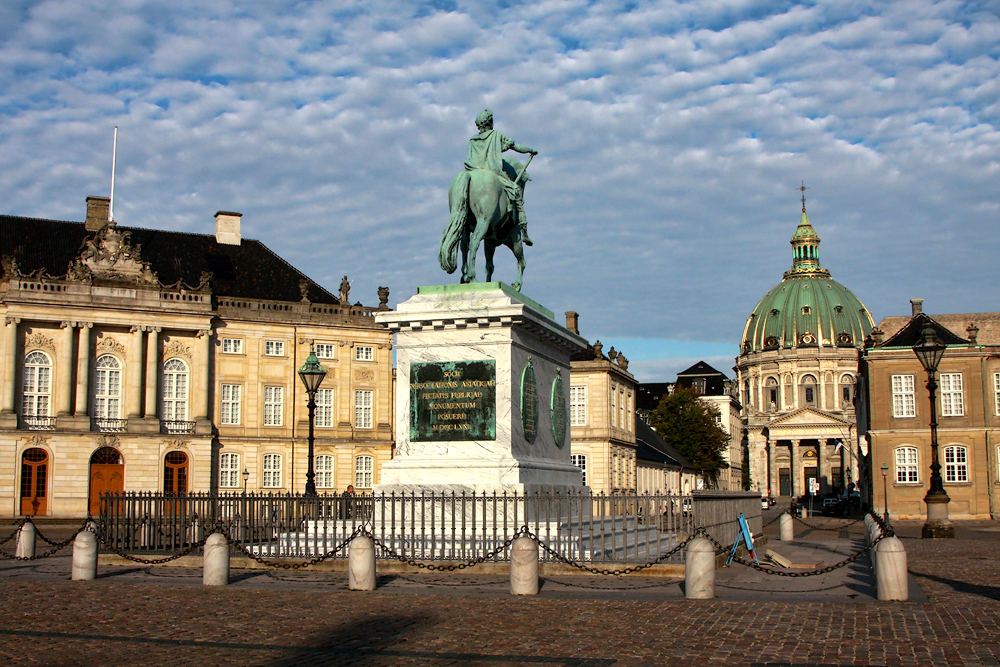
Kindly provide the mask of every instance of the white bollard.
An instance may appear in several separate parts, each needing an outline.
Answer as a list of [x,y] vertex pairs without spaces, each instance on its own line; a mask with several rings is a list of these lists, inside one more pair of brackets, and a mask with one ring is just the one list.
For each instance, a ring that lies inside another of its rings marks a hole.
[[89,530],[85,529],[79,532],[74,540],[73,545],[71,573],[71,580],[90,581],[96,578],[98,555],[98,547],[96,535]]
[[511,546],[510,559],[510,586],[512,595],[536,595],[539,591],[539,567],[538,563],[539,551],[537,543],[526,535],[516,539]]
[[357,536],[351,542],[349,547],[348,568],[348,584],[349,590],[364,590],[368,591],[376,589],[376,568],[374,547],[371,539],[366,536]]
[[216,531],[208,537],[203,548],[203,585],[210,586],[225,586],[229,584],[230,557],[230,547],[226,536]]
[[791,542],[794,538],[794,527],[793,518],[790,513],[786,512],[780,516],[779,522],[780,532],[780,540],[784,542]]
[[15,556],[19,558],[31,558],[35,556],[36,529],[34,525],[30,520],[23,524],[18,533],[15,552]]
[[878,600],[893,601],[908,601],[908,586],[907,559],[904,545],[896,536],[883,538],[876,546],[877,558],[875,562],[875,574]]
[[686,547],[685,564],[685,598],[690,599],[714,599],[716,559],[714,546],[707,538],[699,537],[691,540]]

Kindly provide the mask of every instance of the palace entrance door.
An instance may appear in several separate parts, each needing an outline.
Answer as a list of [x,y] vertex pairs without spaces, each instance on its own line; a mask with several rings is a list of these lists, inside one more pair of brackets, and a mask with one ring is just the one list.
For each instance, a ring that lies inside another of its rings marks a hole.
[[105,447],[95,451],[91,458],[90,464],[89,511],[90,516],[98,516],[100,512],[100,493],[120,493],[124,491],[124,466],[120,451],[110,447]]
[[33,448],[25,451],[22,455],[21,475],[20,510],[20,515],[43,515],[47,513],[47,480],[48,454],[45,450],[38,448]]

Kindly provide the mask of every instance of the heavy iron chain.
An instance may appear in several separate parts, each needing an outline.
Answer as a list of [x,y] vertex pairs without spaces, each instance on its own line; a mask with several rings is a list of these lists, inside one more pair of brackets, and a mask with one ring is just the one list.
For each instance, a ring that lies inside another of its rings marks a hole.
[[789,510],[785,510],[780,513],[775,517],[771,520],[764,524],[763,523],[762,529],[768,527],[776,522],[785,514],[789,513]]
[[[89,525],[90,517],[84,523],[71,537],[64,541],[57,543],[47,539],[39,533],[36,526],[36,535],[54,548],[40,554],[28,557],[21,557],[0,551],[0,557],[12,560],[25,561],[40,560],[51,556],[73,543],[78,535],[85,530],[92,530]],[[17,534],[21,527],[30,521],[30,518],[26,518],[15,532],[1,543],[5,543]]]
[[520,529],[544,551],[558,561],[578,569],[596,574],[606,575],[621,576],[644,570],[662,562],[679,551],[698,535],[702,534],[709,535],[703,526],[698,528],[688,537],[669,551],[659,556],[656,560],[631,567],[616,570],[596,568],[571,560],[552,549],[537,536],[529,531],[526,526]]
[[0,540],[0,545],[5,544],[15,538],[19,533],[21,528],[24,524],[28,522],[28,519],[24,519],[14,530],[13,532],[1,541]]
[[527,526],[523,526],[510,538],[489,552],[478,558],[466,562],[447,565],[437,565],[421,562],[400,554],[377,538],[369,531],[365,531],[365,535],[372,539],[374,544],[382,548],[387,555],[399,561],[415,567],[432,571],[454,571],[466,569],[493,559],[500,553],[512,544],[515,540],[523,535],[531,536]]
[[333,557],[347,547],[354,538],[361,534],[370,536],[370,531],[367,531],[362,524],[351,535],[333,549],[320,556],[316,557],[304,562],[294,563],[288,563],[278,562],[253,554],[245,545],[242,541],[234,540],[227,534],[226,537],[232,545],[248,557],[257,562],[269,567],[286,570],[296,570],[308,567]]
[[117,555],[127,560],[145,565],[155,565],[170,562],[190,554],[204,546],[206,540],[201,540],[191,545],[187,548],[175,554],[161,558],[148,559],[136,556],[132,556],[119,548],[109,545],[98,537],[105,547]]
[[89,525],[92,520],[92,518],[88,516],[80,527],[70,538],[62,542],[57,543],[49,539],[38,529],[37,525],[35,526],[36,536],[37,537],[46,543],[52,546],[58,546],[63,547],[73,542],[79,533],[85,530],[89,530]]

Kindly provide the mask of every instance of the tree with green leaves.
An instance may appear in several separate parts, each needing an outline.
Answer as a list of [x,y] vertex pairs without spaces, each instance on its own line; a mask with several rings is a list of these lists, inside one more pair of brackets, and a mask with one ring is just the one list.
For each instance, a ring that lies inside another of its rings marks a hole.
[[718,478],[720,469],[728,465],[724,455],[729,445],[729,435],[717,424],[716,419],[720,414],[716,407],[703,403],[695,392],[688,388],[678,387],[674,392],[664,397],[650,416],[650,425],[664,442],[672,446],[695,467],[701,470],[713,484]]

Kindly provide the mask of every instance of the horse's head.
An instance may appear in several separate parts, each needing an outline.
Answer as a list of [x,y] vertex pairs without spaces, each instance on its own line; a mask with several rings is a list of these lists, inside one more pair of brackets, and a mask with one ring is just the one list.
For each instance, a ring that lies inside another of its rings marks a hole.
[[530,174],[526,173],[521,178],[521,174],[525,171],[525,166],[514,158],[505,157],[503,159],[503,168],[505,173],[510,180],[520,185],[523,189],[527,182],[531,180]]

